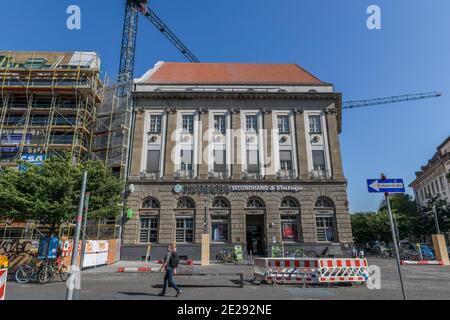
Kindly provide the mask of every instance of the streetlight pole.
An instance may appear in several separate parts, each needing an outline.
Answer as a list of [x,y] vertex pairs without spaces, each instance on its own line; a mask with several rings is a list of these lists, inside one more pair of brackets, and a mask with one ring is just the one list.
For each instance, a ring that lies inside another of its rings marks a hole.
[[441,234],[439,225],[437,213],[436,208],[436,204],[433,204],[433,210],[435,223],[436,229],[437,234]]
[[397,265],[399,276],[402,292],[403,300],[407,300],[406,295],[404,287],[402,275],[401,271],[400,260],[399,250],[397,241],[396,232],[394,228],[393,215],[391,209],[389,197],[389,193],[385,192],[385,197],[388,209],[389,217],[390,221],[392,238],[396,256]]
[[74,273],[79,272],[79,270],[75,270],[77,266],[78,250],[78,244],[80,239],[81,225],[83,215],[83,211],[88,172],[85,170],[83,175],[83,179],[80,197],[78,209],[78,213],[76,217],[76,227],[73,244],[71,261],[70,270],[69,282],[67,285],[66,300],[73,300],[73,293],[76,282]]

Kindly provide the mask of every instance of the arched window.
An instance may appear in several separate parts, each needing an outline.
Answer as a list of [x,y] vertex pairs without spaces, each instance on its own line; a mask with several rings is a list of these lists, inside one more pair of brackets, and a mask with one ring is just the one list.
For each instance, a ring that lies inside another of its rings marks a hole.
[[300,206],[298,201],[294,198],[290,197],[286,197],[282,199],[280,206],[280,210],[281,230],[282,240],[288,242],[298,242],[299,236],[299,220],[298,215]]
[[282,201],[280,207],[283,208],[299,208],[300,206],[297,200],[293,198],[289,197],[285,197]]
[[322,196],[318,198],[315,204],[315,207],[318,208],[334,208],[334,204],[332,200],[331,199],[327,197]]
[[336,242],[336,237],[337,233],[336,230],[335,213],[335,209],[334,202],[330,198],[321,196],[316,200],[315,207],[316,228],[317,232],[317,240],[320,242]]
[[264,203],[261,199],[255,197],[251,197],[247,202],[246,208],[265,208],[265,204]]
[[[156,243],[158,238],[159,216],[156,214],[149,214],[149,212],[141,211],[139,217],[140,222],[139,239],[140,243]],[[160,209],[160,204],[157,199],[152,197],[148,197],[143,201],[141,209]]]
[[160,204],[158,200],[152,197],[148,197],[150,198],[147,198],[143,201],[142,206],[143,209],[158,209],[160,208]]
[[192,199],[187,197],[183,197],[178,201],[177,206],[178,209],[194,209],[195,207],[195,203]]
[[212,208],[230,208],[230,204],[227,199],[220,197],[218,197],[214,199],[212,204]]

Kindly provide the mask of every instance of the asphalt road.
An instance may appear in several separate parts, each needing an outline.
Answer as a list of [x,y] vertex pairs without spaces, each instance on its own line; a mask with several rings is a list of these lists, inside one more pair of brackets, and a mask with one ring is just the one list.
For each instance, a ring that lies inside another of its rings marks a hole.
[[[118,265],[133,266],[142,265],[142,263],[119,263],[115,265],[83,271],[81,279],[82,286],[77,298],[87,300],[145,300],[160,299],[201,300],[205,299],[220,300],[243,300],[247,299],[266,300],[277,299],[284,300],[343,300],[384,299],[393,300],[402,298],[395,260],[369,259],[369,265],[378,265],[381,269],[381,290],[369,289],[365,286],[361,287],[350,286],[328,287],[311,287],[303,288],[297,285],[256,285],[249,282],[253,277],[252,266],[218,265],[213,265],[206,267],[194,266],[196,273],[244,273],[245,284],[243,288],[239,287],[238,276],[222,276],[218,277],[204,276],[176,276],[175,280],[183,290],[181,297],[175,298],[175,290],[168,288],[167,297],[157,297],[161,289],[163,273],[116,273]],[[408,299],[450,299],[450,267],[436,266],[402,266]],[[66,289],[65,283],[58,281],[44,285],[38,284],[31,284],[21,285],[10,279],[7,286],[6,298],[12,300],[31,299],[56,300],[65,299]]]

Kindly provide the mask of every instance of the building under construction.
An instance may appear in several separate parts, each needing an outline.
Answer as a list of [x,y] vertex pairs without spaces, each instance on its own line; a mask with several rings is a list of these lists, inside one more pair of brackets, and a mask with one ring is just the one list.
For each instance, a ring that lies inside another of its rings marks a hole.
[[47,157],[63,155],[65,152],[69,152],[74,163],[79,163],[90,157],[90,152],[93,141],[93,132],[96,108],[102,101],[103,85],[100,79],[100,61],[96,53],[88,52],[12,52],[0,51],[0,84],[1,102],[0,125],[0,167],[17,166],[17,161],[22,159],[33,161]]

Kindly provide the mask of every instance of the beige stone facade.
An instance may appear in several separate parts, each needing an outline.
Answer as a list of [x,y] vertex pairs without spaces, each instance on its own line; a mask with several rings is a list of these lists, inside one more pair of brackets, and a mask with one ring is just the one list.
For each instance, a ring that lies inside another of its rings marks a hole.
[[243,246],[245,254],[270,255],[272,246],[283,246],[285,250],[302,248],[306,251],[321,252],[327,247],[330,253],[340,255],[344,246],[352,243],[352,236],[346,188],[339,146],[339,135],[341,124],[341,95],[332,91],[331,85],[324,84],[312,93],[309,85],[297,85],[295,90],[279,90],[280,85],[271,89],[256,87],[249,91],[247,87],[231,90],[229,86],[214,86],[215,90],[186,89],[185,85],[170,86],[166,84],[159,86],[137,83],[134,91],[135,123],[133,130],[131,159],[128,183],[135,190],[127,199],[127,207],[132,208],[135,215],[125,220],[123,235],[123,259],[136,260],[145,255],[147,246],[151,243],[154,257],[159,257],[167,243],[176,240],[181,254],[193,259],[199,259],[201,235],[206,232],[211,236],[211,257],[224,248],[239,244]]

